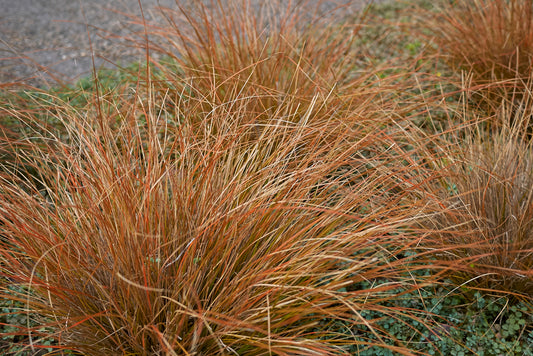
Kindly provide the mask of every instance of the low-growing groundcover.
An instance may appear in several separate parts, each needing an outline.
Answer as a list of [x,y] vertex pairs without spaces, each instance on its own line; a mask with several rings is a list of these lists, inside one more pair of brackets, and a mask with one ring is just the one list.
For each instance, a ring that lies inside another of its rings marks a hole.
[[[414,351],[420,351],[426,354],[435,355],[533,355],[533,339],[531,305],[527,303],[512,301],[507,296],[485,295],[478,291],[473,291],[463,287],[454,291],[454,284],[426,287],[387,302],[391,306],[402,308],[410,308],[425,321],[430,318],[438,322],[435,329],[427,330],[420,321],[413,321],[406,317],[401,322],[375,312],[364,312],[364,316],[370,319],[381,318],[378,325],[398,339],[403,341]],[[378,346],[363,349],[354,345],[351,350],[353,354],[366,355],[395,355],[392,351]]]
[[[288,8],[282,20],[255,12],[246,1],[231,3],[233,12],[220,2],[166,11],[168,24],[145,24],[146,32],[161,39],[150,43],[144,33],[137,43],[164,54],[161,61],[117,71],[103,71],[74,87],[42,91],[6,87],[0,117],[3,129],[0,195],[2,350],[5,354],[252,355],[394,355],[398,354],[487,355],[533,355],[533,316],[528,284],[532,242],[523,226],[530,226],[531,199],[487,193],[510,184],[511,192],[522,192],[526,180],[531,138],[504,124],[485,125],[498,117],[477,103],[456,67],[447,67],[434,44],[424,42],[427,37],[399,32],[411,26],[409,8],[399,24],[389,16],[409,7],[386,4],[336,25],[333,16],[308,18],[297,8]],[[516,154],[515,171],[492,169],[468,160],[474,143],[488,150],[494,142]],[[503,112],[528,127],[528,95],[520,94],[521,112],[501,94]],[[370,30],[376,22],[390,34],[385,46]],[[494,219],[489,207],[499,207],[512,201],[515,209]],[[399,51],[391,51],[391,39],[398,38]],[[177,25],[180,16],[188,17],[188,26]],[[509,259],[499,259],[503,247]],[[467,132],[473,140],[459,139]]]

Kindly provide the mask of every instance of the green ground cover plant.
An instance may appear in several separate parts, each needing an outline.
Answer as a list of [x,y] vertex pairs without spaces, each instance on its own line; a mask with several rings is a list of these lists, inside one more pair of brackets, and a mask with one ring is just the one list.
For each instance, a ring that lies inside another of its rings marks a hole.
[[[257,8],[241,1],[191,3],[162,10],[166,23],[146,23],[143,18],[133,19],[146,30],[129,42],[146,49],[146,63],[97,72],[73,86],[42,90],[4,85],[0,110],[0,311],[1,353],[35,355],[533,355],[532,280],[532,200],[531,93],[527,88],[526,58],[512,53],[528,54],[524,31],[505,28],[513,58],[483,56],[500,37],[483,40],[477,53],[465,42],[475,36],[466,25],[472,23],[497,28],[510,16],[518,29],[529,28],[528,18],[515,15],[528,7],[521,1],[475,1],[464,19],[450,16],[469,7],[466,2],[377,3],[352,17],[309,11],[313,3],[291,5],[276,15],[268,2]],[[459,23],[469,36],[455,34]],[[478,103],[490,103],[491,111]]]

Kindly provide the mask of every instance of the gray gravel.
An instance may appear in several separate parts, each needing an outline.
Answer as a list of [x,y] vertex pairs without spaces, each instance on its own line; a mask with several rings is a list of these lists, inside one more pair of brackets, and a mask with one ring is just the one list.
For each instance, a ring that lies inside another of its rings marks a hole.
[[[9,82],[17,80],[42,86],[51,76],[71,83],[81,76],[88,75],[92,72],[91,41],[97,67],[104,65],[110,66],[111,62],[125,62],[139,59],[142,54],[140,50],[127,46],[124,40],[118,39],[111,35],[127,36],[135,30],[127,16],[118,12],[140,14],[138,0],[116,0],[112,1],[100,0],[83,1],[77,0],[0,0],[0,82]],[[174,0],[142,0],[144,13],[151,19],[156,19],[154,7],[158,5],[169,6],[173,4]],[[44,71],[45,67],[49,74]]]
[[[0,0],[0,83],[18,81],[40,86],[46,86],[51,77],[71,84],[82,76],[90,75],[92,69],[91,42],[96,66],[111,66],[115,63],[122,64],[143,58],[143,51],[128,45],[129,42],[111,35],[127,36],[142,29],[133,25],[126,14],[140,15],[139,0]],[[163,21],[158,6],[176,8],[175,0],[142,0],[141,2],[146,18],[151,21]],[[356,11],[365,0],[356,0],[352,6],[342,11]],[[326,1],[326,6],[332,7],[340,1]],[[188,0],[177,0],[181,4]]]

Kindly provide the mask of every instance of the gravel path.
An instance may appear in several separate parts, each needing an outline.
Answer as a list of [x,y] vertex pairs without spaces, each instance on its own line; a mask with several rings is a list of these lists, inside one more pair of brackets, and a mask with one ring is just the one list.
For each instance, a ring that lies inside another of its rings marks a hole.
[[[124,63],[144,58],[140,50],[127,46],[123,39],[111,38],[110,34],[126,36],[136,30],[125,14],[140,14],[139,0],[0,0],[0,83],[19,81],[35,85],[42,86],[49,82],[50,76],[71,83],[82,76],[89,75],[93,69],[89,41],[89,33],[94,52],[98,55],[95,61],[97,67],[102,65],[110,66],[114,63]],[[162,21],[158,6],[176,8],[175,1],[182,3],[189,0],[141,0],[145,16],[150,20]],[[355,11],[366,0],[356,0],[352,6],[342,11]],[[339,1],[325,1],[326,6],[335,6]]]
[[[94,51],[98,56],[95,61],[97,66],[110,62],[135,60],[141,58],[140,50],[128,47],[118,39],[111,39],[109,34],[128,35],[134,30],[129,23],[128,17],[114,11],[140,15],[138,0],[93,0],[89,1],[73,0],[0,0],[0,83],[18,80],[39,85],[44,84],[49,77],[42,69],[47,68],[51,75],[71,83],[81,76],[91,74],[92,62],[89,41],[90,36]],[[142,0],[143,10],[150,18],[155,19],[155,5],[171,6],[175,0]]]

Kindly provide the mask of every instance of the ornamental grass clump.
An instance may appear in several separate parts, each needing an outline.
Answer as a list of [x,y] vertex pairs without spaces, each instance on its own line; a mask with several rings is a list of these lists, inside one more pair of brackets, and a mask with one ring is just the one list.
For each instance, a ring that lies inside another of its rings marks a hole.
[[[68,130],[68,140],[50,137],[18,153],[18,158],[35,168],[41,188],[37,189],[28,178],[4,175],[0,181],[2,234],[1,265],[3,280],[2,297],[20,302],[31,321],[12,333],[23,336],[27,351],[51,346],[41,340],[56,339],[56,348],[67,348],[87,354],[343,354],[356,339],[334,330],[338,322],[368,327],[382,340],[388,337],[384,331],[372,328],[373,321],[360,317],[360,310],[378,310],[394,316],[403,311],[379,306],[385,290],[401,286],[402,263],[383,248],[390,245],[401,251],[392,232],[412,213],[385,196],[393,181],[374,167],[379,160],[386,162],[388,153],[380,148],[382,138],[377,127],[355,124],[346,111],[337,117],[316,116],[312,104],[299,122],[288,122],[285,115],[272,115],[267,125],[261,120],[238,124],[254,97],[226,104],[204,117],[203,127],[214,121],[220,126],[215,135],[194,130],[199,115],[193,115],[194,126],[187,118],[198,102],[184,97],[175,113],[181,117],[180,125],[168,124],[178,119],[163,111],[156,111],[150,92],[138,97],[127,92],[112,99],[95,97],[94,105],[81,112],[66,104],[51,114]],[[359,290],[348,287],[376,279],[390,281],[376,289]],[[254,141],[248,140],[257,125],[263,129]],[[366,149],[375,151],[372,161],[361,155]],[[400,346],[385,346],[401,353]]]
[[[446,154],[436,161],[442,175],[437,190],[433,192],[437,198],[435,206],[437,210],[428,215],[428,241],[426,245],[436,249],[438,257],[449,261],[453,277],[458,283],[487,290],[505,292],[530,298],[533,291],[533,229],[533,154],[531,138],[526,130],[532,113],[530,100],[522,100],[519,113],[513,103],[502,107],[496,118],[466,120],[466,113],[464,124],[454,131],[455,145],[448,146]],[[483,124],[487,120],[499,120],[503,124],[498,132]]]
[[533,59],[533,3],[529,0],[461,0],[450,2],[440,2],[434,12],[422,11],[421,22],[424,32],[436,46],[440,57],[444,60],[458,73],[463,71],[472,76],[472,85],[474,89],[483,88],[483,92],[475,98],[482,103],[482,107],[490,113],[497,111],[502,99],[509,99],[512,94],[519,101],[524,92],[531,91],[531,82]]
[[[233,102],[236,98],[253,97],[257,99],[247,101],[247,112],[259,115],[261,120],[268,121],[270,116],[276,113],[284,113],[289,121],[297,121],[306,113],[309,106],[314,105],[314,112],[321,110],[320,115],[328,115],[333,110],[345,109],[351,105],[351,110],[367,106],[375,108],[364,113],[375,112],[381,103],[385,103],[395,91],[386,89],[391,80],[379,80],[374,72],[358,65],[364,53],[354,44],[365,21],[366,12],[351,18],[338,17],[342,9],[328,13],[317,11],[323,2],[312,3],[305,1],[296,5],[291,2],[278,6],[268,2],[260,3],[244,1],[214,1],[208,6],[198,2],[175,9],[164,9],[166,22],[146,25],[147,33],[153,41],[149,43],[150,51],[164,58],[156,65],[160,75],[159,80],[154,81],[154,89],[167,97],[167,104],[175,104],[184,92],[191,92],[191,85],[201,105],[195,112],[209,112],[223,103]],[[142,36],[138,41],[139,46],[147,46]],[[297,107],[284,107],[295,103]],[[186,78],[194,84],[182,80]],[[326,97],[328,104],[323,104]]]
[[[402,205],[406,195],[391,170],[398,157],[396,139],[400,132],[386,106],[378,107],[395,90],[350,72],[352,64],[340,54],[350,48],[342,34],[327,39],[293,22],[255,28],[254,17],[241,17],[237,10],[215,22],[204,7],[202,17],[188,16],[196,37],[178,33],[174,46],[185,54],[157,62],[150,57],[150,51],[166,49],[159,44],[147,42],[148,65],[137,73],[138,80],[105,92],[97,88],[79,107],[42,92],[30,109],[1,107],[3,116],[13,117],[28,128],[13,148],[17,164],[5,163],[0,180],[0,244],[1,297],[21,307],[10,314],[24,313],[26,324],[13,324],[9,334],[28,353],[49,347],[86,354],[237,355],[350,354],[351,349],[379,345],[398,353],[411,353],[368,315],[386,315],[405,323],[405,319],[418,319],[417,313],[382,302],[420,285],[405,270],[413,261],[410,236],[403,227],[418,217],[418,204]],[[60,129],[48,129],[45,124],[52,122]]]
[[[32,96],[32,105],[1,107],[2,114],[25,126],[19,138],[4,140],[14,159],[4,162],[0,182],[0,247],[1,297],[19,307],[1,316],[1,320],[24,320],[10,325],[7,336],[18,343],[17,348],[32,353],[47,347],[86,354],[185,355],[333,355],[380,347],[396,353],[411,354],[404,338],[397,338],[378,322],[385,316],[408,327],[416,337],[431,322],[419,311],[389,303],[395,296],[413,292],[434,277],[412,273],[438,261],[415,255],[421,238],[413,235],[412,225],[418,220],[426,200],[410,201],[413,192],[419,195],[426,180],[409,156],[419,148],[406,145],[404,115],[391,98],[404,91],[394,78],[356,67],[358,53],[352,43],[360,24],[335,27],[290,7],[280,16],[252,10],[248,2],[215,2],[209,7],[195,4],[176,12],[163,8],[167,25],[146,24],[139,43],[146,48],[147,65],[138,67],[133,79],[105,91],[97,75],[93,91],[61,97],[42,92]],[[434,341],[440,334],[430,324],[420,337]],[[150,55],[155,51],[165,54],[159,62]],[[414,329],[409,324],[410,319],[420,324]]]

